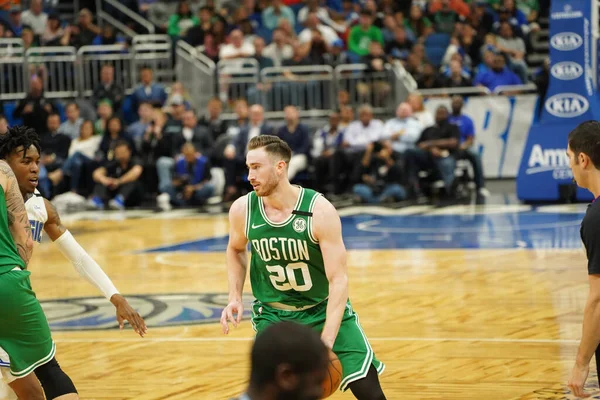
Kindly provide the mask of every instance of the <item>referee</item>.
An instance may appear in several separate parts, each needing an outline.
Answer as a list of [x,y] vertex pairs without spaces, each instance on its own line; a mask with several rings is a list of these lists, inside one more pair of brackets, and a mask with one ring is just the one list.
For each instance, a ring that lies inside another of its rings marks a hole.
[[584,312],[582,338],[578,350],[576,360],[569,379],[568,385],[576,397],[589,397],[584,391],[584,387],[589,371],[589,364],[595,351],[597,368],[600,372],[600,350],[598,346],[600,342],[600,201],[598,201],[600,197],[600,121],[586,121],[577,126],[569,135],[567,152],[574,179],[580,187],[587,189],[594,194],[595,199],[588,207],[581,225],[580,234],[588,257],[589,295]]

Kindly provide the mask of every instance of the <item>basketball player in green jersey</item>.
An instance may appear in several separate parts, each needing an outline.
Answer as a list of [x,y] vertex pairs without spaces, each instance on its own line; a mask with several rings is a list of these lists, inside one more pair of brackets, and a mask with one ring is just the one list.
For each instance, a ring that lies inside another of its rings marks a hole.
[[226,254],[227,258],[229,283],[229,303],[222,313],[221,322],[224,334],[229,332],[229,321],[235,326],[240,323],[243,312],[242,295],[247,269],[247,243],[251,248],[250,277],[253,295],[256,299],[252,306],[252,326],[258,334],[270,325],[282,321],[291,321],[310,326],[321,333],[322,340],[340,359],[343,371],[341,390],[350,389],[358,400],[385,400],[377,374],[383,372],[384,365],[374,357],[373,351],[359,323],[358,316],[353,310],[348,298],[348,281],[346,263],[346,250],[342,238],[341,221],[334,207],[317,192],[290,184],[287,173],[292,149],[276,136],[259,135],[249,141],[246,161],[249,171],[248,179],[255,191],[236,200],[229,211],[230,235]]
[[[0,137],[0,158],[6,161],[15,175],[28,216],[34,243],[40,243],[43,230],[80,274],[101,291],[115,306],[117,319],[122,329],[125,320],[129,321],[135,332],[142,336],[147,332],[144,321],[120,294],[101,268],[75,240],[71,234],[61,222],[59,214],[53,205],[39,194],[36,189],[39,176],[40,149],[39,138],[35,130],[25,127],[14,127]],[[42,385],[47,399],[78,400],[77,390],[69,378],[62,370],[53,356],[48,362],[36,367],[35,373]],[[12,372],[5,371],[10,367],[13,372],[12,363],[4,363],[0,354],[0,375],[4,372],[5,380],[10,381]],[[9,352],[10,360],[14,359]]]

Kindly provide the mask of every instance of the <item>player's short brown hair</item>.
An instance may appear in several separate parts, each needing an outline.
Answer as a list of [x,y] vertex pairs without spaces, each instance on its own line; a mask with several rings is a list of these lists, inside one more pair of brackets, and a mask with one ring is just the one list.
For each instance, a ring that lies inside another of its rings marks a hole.
[[269,154],[280,158],[287,163],[289,163],[291,158],[292,153],[291,149],[287,143],[276,136],[268,135],[258,135],[251,139],[248,144],[248,151],[257,149],[262,148]]

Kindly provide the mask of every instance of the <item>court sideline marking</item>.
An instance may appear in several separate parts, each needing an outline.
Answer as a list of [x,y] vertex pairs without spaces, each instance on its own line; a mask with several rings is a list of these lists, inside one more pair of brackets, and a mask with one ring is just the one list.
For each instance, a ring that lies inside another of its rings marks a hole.
[[[369,338],[369,341],[383,341],[408,342],[412,341],[423,342],[473,342],[496,343],[519,343],[542,344],[577,344],[581,341],[578,339],[521,339],[499,338],[426,338],[404,337],[377,337],[373,338]],[[56,343],[89,343],[93,342],[106,343],[133,342],[204,342],[241,342],[252,341],[253,337],[236,338],[234,337],[192,337],[188,338],[178,337],[152,338],[130,338],[76,338],[54,339]]]

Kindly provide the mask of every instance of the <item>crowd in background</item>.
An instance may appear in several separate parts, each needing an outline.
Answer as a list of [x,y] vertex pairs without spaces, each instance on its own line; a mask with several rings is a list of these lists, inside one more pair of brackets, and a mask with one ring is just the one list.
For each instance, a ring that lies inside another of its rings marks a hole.
[[[114,65],[105,64],[90,101],[67,103],[62,119],[58,104],[44,96],[43,70],[32,71],[28,95],[18,103],[10,116],[37,130],[41,134],[43,147],[40,189],[49,198],[68,191],[86,197],[95,208],[140,206],[149,193],[156,193],[160,208],[203,205],[214,195],[229,203],[248,189],[244,160],[246,143],[257,134],[276,134],[293,148],[288,174],[291,181],[313,185],[328,195],[350,193],[360,202],[376,203],[422,197],[422,172],[427,170],[432,182],[451,194],[457,158],[471,161],[477,192],[487,196],[479,153],[473,149],[475,131],[471,120],[461,113],[462,98],[452,98],[452,109],[438,108],[434,115],[424,109],[421,95],[412,94],[387,121],[376,118],[369,103],[354,109],[347,103],[348,92],[338,92],[336,112],[332,113],[327,124],[316,131],[304,125],[293,102],[280,105],[286,118],[279,124],[264,120],[264,111],[250,91],[235,101],[236,120],[227,122],[222,119],[223,99],[213,98],[205,110],[196,110],[182,83],[177,82],[168,88],[154,80],[152,68],[139,70],[139,82],[130,97],[135,116],[122,114],[125,89],[116,84]],[[451,0],[414,1],[302,0],[187,1],[177,2],[131,0],[123,2],[176,40],[184,40],[214,60],[255,58],[260,67],[328,64],[363,63],[372,71],[381,71],[386,63],[400,63],[413,75],[421,89],[482,85],[491,90],[498,86],[524,83],[530,78],[526,58],[532,35],[540,28],[535,19],[548,8],[534,0],[473,1]],[[97,44],[128,43],[109,26],[98,28],[89,9],[80,10],[75,21],[65,24],[46,1],[31,0],[25,12],[18,5],[0,11],[5,23],[0,25],[0,37],[22,37],[25,47],[56,45],[83,46]]]

